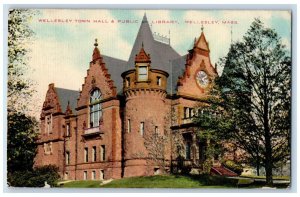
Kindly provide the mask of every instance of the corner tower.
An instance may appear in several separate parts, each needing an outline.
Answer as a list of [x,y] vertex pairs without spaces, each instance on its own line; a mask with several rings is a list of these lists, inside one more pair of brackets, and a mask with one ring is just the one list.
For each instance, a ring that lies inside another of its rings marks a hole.
[[161,70],[151,68],[151,62],[150,55],[145,52],[143,44],[141,50],[135,57],[135,68],[122,73],[123,81],[123,87],[125,98],[124,129],[123,133],[124,137],[124,173],[124,177],[152,175],[161,171],[161,163],[159,160],[164,161],[167,156],[166,154],[161,154],[164,156],[155,156],[155,148],[147,146],[147,143],[155,145],[154,139],[165,135],[165,118],[168,108],[166,102],[166,92],[168,73]]

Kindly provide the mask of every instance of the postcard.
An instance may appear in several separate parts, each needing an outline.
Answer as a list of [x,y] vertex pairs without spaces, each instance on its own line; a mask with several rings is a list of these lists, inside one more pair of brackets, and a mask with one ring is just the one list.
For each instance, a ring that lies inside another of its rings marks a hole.
[[291,179],[291,99],[292,44],[291,33],[292,26],[290,10],[185,10],[60,9],[10,9],[8,16],[8,41],[7,114],[8,120],[7,143],[7,183],[9,187],[80,188],[248,188],[289,188]]

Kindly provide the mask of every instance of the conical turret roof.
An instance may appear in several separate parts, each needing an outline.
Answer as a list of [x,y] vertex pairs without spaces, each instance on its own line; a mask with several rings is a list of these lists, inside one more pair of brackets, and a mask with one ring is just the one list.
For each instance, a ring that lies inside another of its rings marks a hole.
[[140,49],[142,45],[143,42],[144,46],[144,50],[147,51],[147,54],[150,54],[152,63],[151,62],[151,66],[154,68],[163,70],[170,73],[170,69],[169,60],[176,59],[180,57],[180,56],[170,45],[156,41],[153,36],[150,28],[148,20],[146,14],[144,14],[141,25],[138,32],[127,64],[127,69],[133,69],[135,65],[135,60],[136,54],[139,54]]

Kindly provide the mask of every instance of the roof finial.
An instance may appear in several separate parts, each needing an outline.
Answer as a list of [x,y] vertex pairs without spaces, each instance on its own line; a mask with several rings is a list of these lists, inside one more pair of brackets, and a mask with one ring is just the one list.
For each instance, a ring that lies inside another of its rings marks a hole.
[[203,33],[204,28],[202,23],[201,30]]
[[143,15],[142,23],[148,23],[147,16],[146,17],[146,12],[144,12],[144,17]]
[[144,48],[144,45],[142,41],[142,48]]
[[97,47],[98,45],[98,39],[96,37],[95,40],[94,46]]

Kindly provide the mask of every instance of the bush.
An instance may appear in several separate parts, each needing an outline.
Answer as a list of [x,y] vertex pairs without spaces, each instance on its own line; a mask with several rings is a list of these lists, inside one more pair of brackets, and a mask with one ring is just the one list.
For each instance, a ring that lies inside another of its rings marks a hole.
[[214,186],[218,185],[234,187],[237,185],[238,181],[237,179],[232,179],[222,176],[212,176],[209,174],[202,174],[200,175],[191,175],[190,177],[195,180],[197,180],[202,183],[201,184],[209,186]]
[[225,167],[231,170],[239,175],[241,175],[241,174],[243,171],[243,167],[239,164],[238,164],[231,160],[228,160],[222,163],[224,167]]
[[10,186],[17,187],[43,187],[46,180],[51,187],[55,187],[57,184],[57,182],[60,177],[58,173],[58,167],[51,165],[47,165],[49,166],[44,166],[35,168],[31,171],[17,171],[12,173],[8,173],[8,182]]

